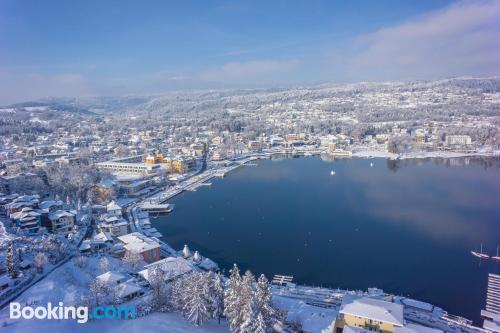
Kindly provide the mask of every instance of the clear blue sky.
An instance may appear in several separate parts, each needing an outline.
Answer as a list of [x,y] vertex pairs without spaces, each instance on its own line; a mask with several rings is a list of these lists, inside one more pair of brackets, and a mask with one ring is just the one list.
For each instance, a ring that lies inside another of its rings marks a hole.
[[[441,0],[395,1],[197,1],[70,1],[44,1],[0,0],[0,91],[0,103],[10,102],[49,95],[86,95],[152,93],[175,89],[262,87],[281,85],[310,84],[315,82],[430,78],[446,76],[498,74],[498,62],[486,53],[499,52],[497,32],[500,15],[498,2],[454,2]],[[480,54],[474,52],[475,62],[463,64],[463,59],[470,58],[478,44]],[[445,68],[434,62],[452,56],[459,57],[445,63]],[[466,38],[457,44],[457,37]]]

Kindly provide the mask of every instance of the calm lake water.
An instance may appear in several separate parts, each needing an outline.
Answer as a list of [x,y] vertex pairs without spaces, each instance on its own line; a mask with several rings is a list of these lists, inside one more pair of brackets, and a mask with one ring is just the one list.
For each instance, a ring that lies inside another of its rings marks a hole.
[[[212,186],[199,188],[197,192],[184,193],[170,201],[176,205],[174,213],[153,220],[153,224],[164,236],[164,240],[179,249],[185,244],[216,261],[226,270],[236,261],[241,268],[249,269],[255,274],[265,273],[269,278],[276,274],[292,275],[297,283],[355,289],[363,289],[376,286],[388,292],[410,296],[442,307],[454,314],[465,316],[479,323],[480,310],[484,308],[488,272],[500,272],[500,264],[481,262],[470,255],[470,250],[477,249],[483,242],[483,250],[493,256],[500,241],[500,169],[498,160],[471,160],[469,164],[461,160],[420,160],[393,162],[383,159],[348,159],[327,162],[317,157],[259,161],[257,166],[243,167],[229,174],[223,179],[212,179]],[[334,169],[336,176],[329,175]]]

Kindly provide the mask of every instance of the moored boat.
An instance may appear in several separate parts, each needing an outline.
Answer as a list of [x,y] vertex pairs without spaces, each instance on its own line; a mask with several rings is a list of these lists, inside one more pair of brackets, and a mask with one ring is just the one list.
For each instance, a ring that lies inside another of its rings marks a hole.
[[471,251],[471,253],[472,255],[481,259],[486,260],[490,258],[489,255],[485,254],[482,253],[482,242],[481,244],[481,248],[479,253],[474,251]]
[[500,262],[499,250],[499,246],[497,246],[497,251],[496,256],[492,256],[491,258],[492,260]]

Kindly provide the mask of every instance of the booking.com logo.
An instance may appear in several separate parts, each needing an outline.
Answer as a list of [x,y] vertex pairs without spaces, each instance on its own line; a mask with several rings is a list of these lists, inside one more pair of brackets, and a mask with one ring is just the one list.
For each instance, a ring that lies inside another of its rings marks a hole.
[[79,323],[86,323],[90,319],[94,319],[98,320],[105,319],[136,319],[136,308],[132,306],[98,306],[92,309],[91,313],[89,313],[89,308],[85,306],[81,306],[77,307],[73,306],[64,306],[63,302],[59,302],[58,306],[53,306],[50,302],[45,306],[39,306],[35,307],[27,306],[23,306],[17,302],[10,302],[10,319],[39,319],[60,320],[75,319]]

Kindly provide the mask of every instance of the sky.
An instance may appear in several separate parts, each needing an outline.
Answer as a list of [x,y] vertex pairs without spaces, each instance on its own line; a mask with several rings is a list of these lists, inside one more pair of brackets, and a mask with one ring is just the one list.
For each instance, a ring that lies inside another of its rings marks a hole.
[[288,0],[193,1],[63,0],[0,0],[0,105],[54,96],[86,96],[155,94],[171,90],[260,88],[366,81],[433,79],[462,76],[500,76],[500,1],[459,1],[435,0],[403,1],[377,0],[352,1]]

